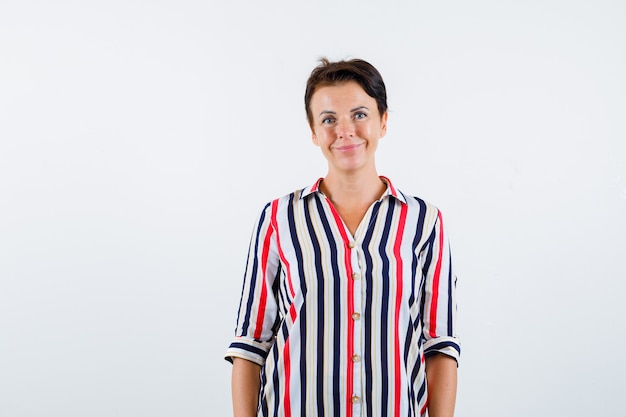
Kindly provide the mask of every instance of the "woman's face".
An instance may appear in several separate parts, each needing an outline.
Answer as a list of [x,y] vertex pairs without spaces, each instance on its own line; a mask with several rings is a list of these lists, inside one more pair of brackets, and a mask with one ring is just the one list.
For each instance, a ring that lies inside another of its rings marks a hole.
[[386,133],[387,112],[381,117],[378,110],[376,100],[368,95],[359,84],[353,81],[322,87],[316,90],[311,99],[310,106],[313,119],[312,134],[313,142],[320,147],[329,165],[329,172],[342,173],[346,174],[375,169],[375,161],[374,157],[378,142]]

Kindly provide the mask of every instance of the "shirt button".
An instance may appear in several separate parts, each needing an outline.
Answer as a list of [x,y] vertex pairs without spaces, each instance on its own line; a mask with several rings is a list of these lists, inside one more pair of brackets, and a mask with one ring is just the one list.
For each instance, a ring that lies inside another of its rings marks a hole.
[[355,362],[360,362],[361,358],[360,356],[355,354],[355,355],[352,356],[352,361]]
[[352,248],[351,249],[355,247],[355,243],[351,241],[352,242],[349,242],[348,246],[350,247],[348,248]]
[[355,311],[352,315],[352,319],[355,320],[359,320],[360,318],[360,314],[356,312]]
[[352,278],[353,280],[357,280],[361,277],[360,276],[359,274],[355,272],[355,273],[352,274]]
[[361,402],[361,398],[357,396],[353,396],[351,399],[352,403],[355,404],[359,404]]

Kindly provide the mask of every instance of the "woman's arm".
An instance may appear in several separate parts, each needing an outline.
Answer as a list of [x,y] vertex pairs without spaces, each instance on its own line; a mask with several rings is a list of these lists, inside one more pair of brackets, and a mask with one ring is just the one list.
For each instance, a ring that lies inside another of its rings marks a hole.
[[253,362],[241,358],[233,357],[232,384],[232,390],[233,412],[234,417],[256,417],[257,413],[258,401],[260,386],[260,366]]
[[457,363],[455,359],[443,354],[436,354],[426,359],[426,372],[428,396],[428,413],[429,417],[453,417],[455,405],[457,384]]

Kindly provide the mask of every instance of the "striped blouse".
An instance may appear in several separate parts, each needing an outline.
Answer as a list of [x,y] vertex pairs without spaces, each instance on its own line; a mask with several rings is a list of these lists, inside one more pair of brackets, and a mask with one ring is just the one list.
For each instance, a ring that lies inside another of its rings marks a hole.
[[380,177],[388,186],[382,197],[370,206],[353,237],[330,201],[319,189],[321,178],[313,185],[268,203],[259,216],[251,239],[234,339],[227,350],[226,359],[243,358],[262,365],[258,416],[323,416],[327,417],[386,416],[400,417],[425,415],[427,398],[424,358],[440,352],[458,361],[460,349],[456,333],[456,278],[452,271],[449,245],[443,228],[442,215],[436,207],[418,198],[405,195],[396,189],[386,177]]

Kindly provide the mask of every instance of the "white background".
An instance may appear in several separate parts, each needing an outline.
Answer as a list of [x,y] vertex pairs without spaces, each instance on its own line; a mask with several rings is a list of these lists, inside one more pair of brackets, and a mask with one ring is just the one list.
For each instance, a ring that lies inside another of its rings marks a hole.
[[621,1],[517,1],[365,2],[149,1],[1,1],[0,6],[0,417],[230,416],[230,365],[222,359],[233,333],[248,242],[256,214],[268,200],[308,185],[325,173],[325,161],[310,139],[303,106],[304,84],[318,57],[367,59],[381,71],[388,87],[390,112],[388,134],[379,146],[378,168],[401,189],[437,204],[445,215],[459,278],[459,316],[463,348],[456,415],[461,417],[540,416],[625,416],[626,263],[626,5]]

